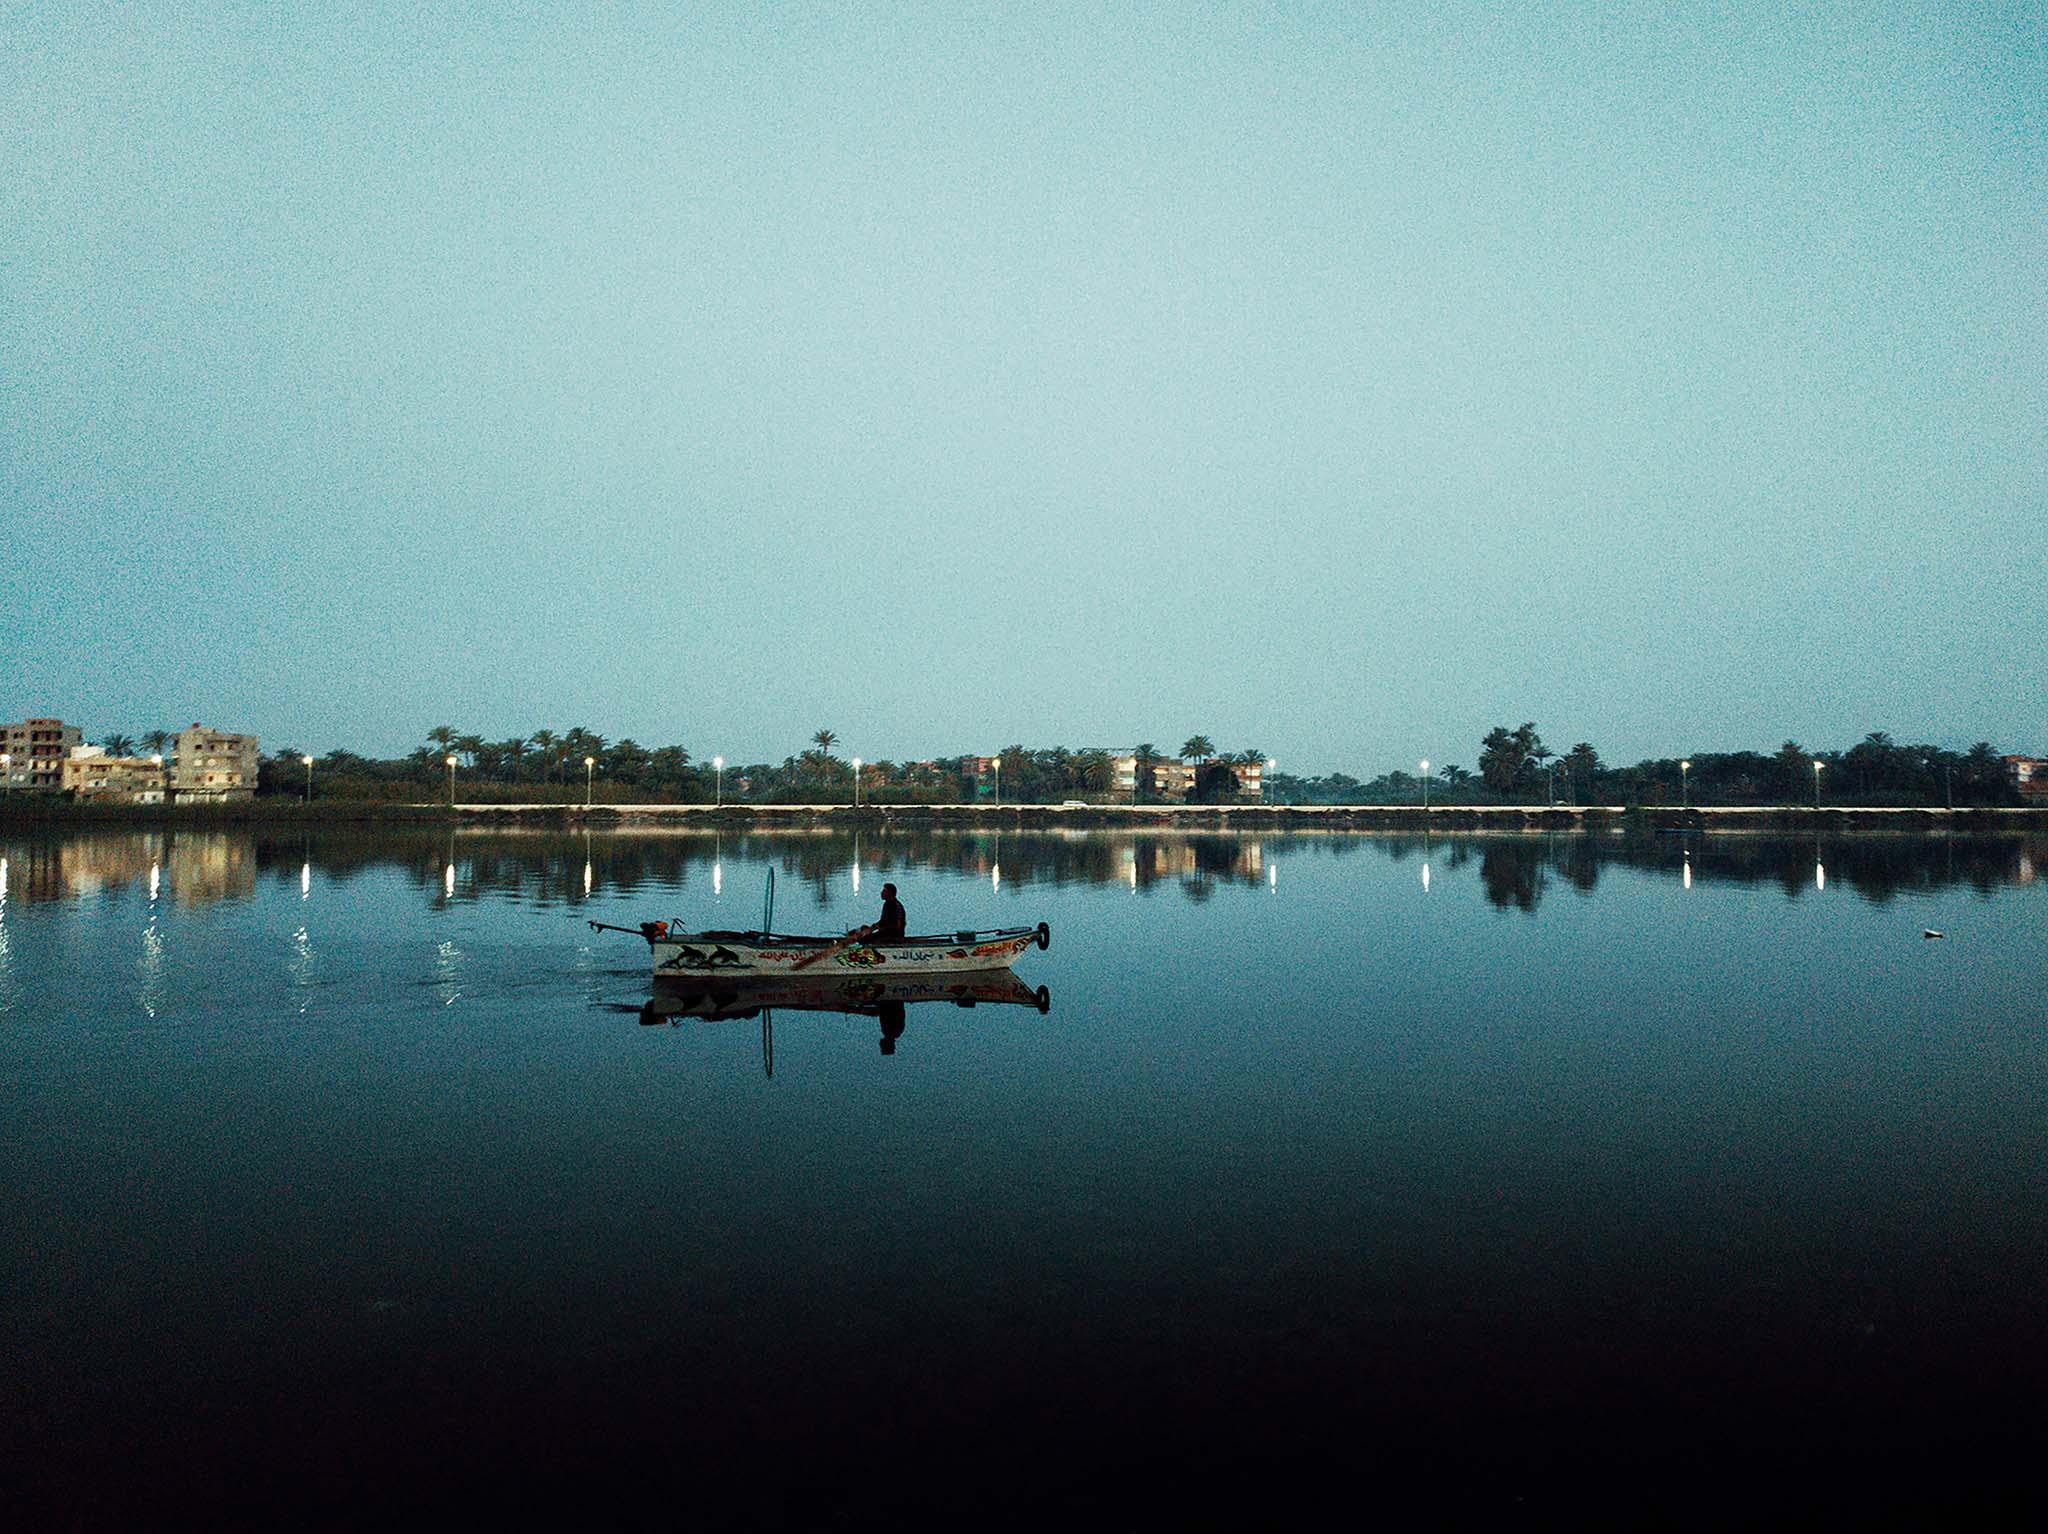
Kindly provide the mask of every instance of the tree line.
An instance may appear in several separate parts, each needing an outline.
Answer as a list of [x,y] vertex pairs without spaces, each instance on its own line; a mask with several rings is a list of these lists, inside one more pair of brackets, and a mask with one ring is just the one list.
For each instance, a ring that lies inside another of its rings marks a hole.
[[[814,733],[803,749],[778,762],[726,762],[698,757],[682,744],[646,746],[628,737],[614,741],[584,726],[495,740],[440,724],[426,731],[421,745],[400,758],[375,758],[337,747],[316,759],[312,790],[321,797],[412,799],[446,792],[452,757],[458,797],[471,801],[580,801],[586,793],[599,802],[829,802],[854,798],[855,763],[840,753],[840,736],[828,727]],[[1068,799],[1125,801],[1131,793],[1117,788],[1116,755],[1108,751],[1015,743],[988,758],[960,755],[905,762],[887,759],[859,762],[859,794],[863,802],[944,804],[997,796],[1011,803],[1053,803]],[[1137,802],[1156,802],[1150,783],[1153,766],[1177,761],[1191,769],[1194,783],[1188,798],[1203,802],[1227,802],[1244,794],[1243,768],[1265,761],[1258,749],[1221,753],[1206,735],[1194,735],[1170,756],[1149,742],[1136,748]],[[259,792],[303,793],[308,781],[302,750],[285,744],[260,763]]]
[[[2019,802],[1997,748],[1983,740],[1962,751],[1897,741],[1880,729],[1845,749],[1811,749],[1789,738],[1774,751],[1705,752],[1611,767],[1591,742],[1579,741],[1560,753],[1547,746],[1533,722],[1493,727],[1479,742],[1475,771],[1453,762],[1430,767],[1426,793],[1437,804],[1677,805],[1812,803],[1817,780],[1823,804],[2005,805]],[[381,759],[337,747],[316,759],[313,789],[319,796],[408,800],[444,792],[453,756],[460,795],[471,800],[578,802],[585,794],[618,802],[827,802],[854,796],[854,763],[840,754],[838,733],[824,728],[782,762],[725,763],[699,758],[680,743],[648,747],[628,737],[614,741],[583,726],[494,740],[439,724],[407,755]],[[1170,754],[1149,741],[1134,748],[1136,792],[1118,782],[1115,755],[1105,750],[1009,745],[995,755],[1000,771],[976,768],[990,759],[963,755],[902,762],[887,759],[860,763],[860,796],[865,803],[951,803],[999,795],[1005,803],[1160,802],[1152,787],[1153,768],[1174,762],[1191,771],[1192,788],[1171,798],[1223,804],[1246,796],[1252,769],[1267,761],[1259,748],[1220,752],[1208,735],[1196,734]],[[1406,804],[1422,802],[1426,786],[1420,767],[1363,779],[1341,772],[1319,775],[1267,774],[1264,799],[1281,804]],[[287,744],[260,762],[259,792],[304,793],[306,774],[301,749]],[[153,729],[136,736],[112,732],[99,742],[109,755],[170,754],[176,736]]]
[[[1930,744],[1901,744],[1879,729],[1847,749],[1812,749],[1788,738],[1773,752],[1742,750],[1646,759],[1629,766],[1609,766],[1591,742],[1579,741],[1560,754],[1545,744],[1533,721],[1494,727],[1480,741],[1476,773],[1454,763],[1431,768],[1427,783],[1432,804],[1538,804],[1626,806],[1812,804],[1817,788],[1823,805],[1997,806],[2020,803],[1997,747],[1984,740],[1961,752]],[[1388,772],[1366,783],[1341,773],[1315,778],[1276,777],[1276,796],[1284,803],[1419,804],[1425,785],[1419,770]]]

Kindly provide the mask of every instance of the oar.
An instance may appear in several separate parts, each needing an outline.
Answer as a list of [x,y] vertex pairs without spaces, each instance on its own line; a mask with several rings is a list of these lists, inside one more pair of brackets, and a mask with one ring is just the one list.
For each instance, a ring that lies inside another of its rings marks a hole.
[[793,963],[790,967],[791,971],[802,970],[863,940],[869,935],[870,929],[866,927],[857,928],[843,938]]

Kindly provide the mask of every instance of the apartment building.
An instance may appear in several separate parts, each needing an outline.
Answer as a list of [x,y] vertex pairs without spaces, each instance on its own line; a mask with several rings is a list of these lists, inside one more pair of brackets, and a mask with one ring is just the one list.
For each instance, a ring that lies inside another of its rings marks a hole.
[[63,765],[70,751],[82,743],[81,731],[54,718],[29,718],[18,723],[0,725],[0,787],[10,791],[59,792],[62,787]]
[[[1154,759],[1149,765],[1147,792],[1159,798],[1184,801],[1194,793],[1204,762],[1190,763],[1166,759]],[[1245,765],[1231,763],[1230,768],[1237,781],[1239,800],[1260,800],[1263,796],[1264,763]],[[1112,789],[1127,797],[1132,793],[1137,780],[1137,759],[1133,753],[1112,756]]]
[[195,722],[190,728],[177,734],[170,784],[175,803],[225,802],[253,797],[257,781],[259,738],[211,729]]
[[61,790],[75,799],[112,803],[161,804],[165,799],[167,773],[161,757],[110,757],[99,746],[86,745],[74,747],[61,766]]

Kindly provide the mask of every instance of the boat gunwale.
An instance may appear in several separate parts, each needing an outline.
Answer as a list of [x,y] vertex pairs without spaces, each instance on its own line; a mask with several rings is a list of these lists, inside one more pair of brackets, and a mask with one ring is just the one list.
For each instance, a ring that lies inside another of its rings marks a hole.
[[[650,945],[713,942],[743,945],[754,949],[821,948],[847,942],[849,935],[821,936],[801,936],[763,933],[756,931],[739,932],[713,931],[679,933],[672,930],[660,938],[647,934]],[[955,947],[967,943],[982,943],[1037,936],[1038,928],[1034,927],[906,936],[898,938],[865,940],[861,946],[882,948],[923,947]]]

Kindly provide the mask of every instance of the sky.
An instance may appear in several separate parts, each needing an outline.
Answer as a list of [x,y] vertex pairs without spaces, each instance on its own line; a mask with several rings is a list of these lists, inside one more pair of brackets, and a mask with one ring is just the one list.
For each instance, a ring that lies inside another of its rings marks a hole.
[[407,751],[436,723],[495,738],[577,725],[732,761],[782,760],[824,726],[870,761],[1034,745],[1175,745],[1196,731],[1307,773],[1474,760],[1485,729],[1532,719],[1555,747],[1590,739],[1610,761],[1736,747],[1843,746],[1880,727],[1903,739],[2048,750],[2042,583],[2048,553],[2048,13],[2038,5],[1432,7],[1424,4],[496,7],[464,19],[343,5],[217,9],[174,4],[0,10],[0,719],[55,712],[94,734],[205,722],[314,750]]

